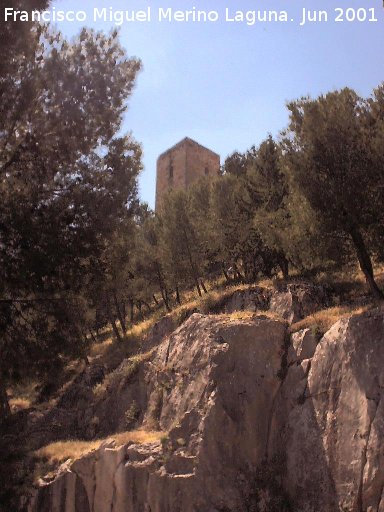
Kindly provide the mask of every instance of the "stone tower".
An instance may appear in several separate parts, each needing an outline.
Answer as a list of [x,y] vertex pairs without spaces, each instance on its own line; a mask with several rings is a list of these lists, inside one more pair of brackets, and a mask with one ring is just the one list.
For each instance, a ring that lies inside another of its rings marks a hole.
[[220,171],[220,159],[219,155],[199,144],[187,137],[182,140],[159,156],[157,162],[156,197],[155,209],[159,212],[164,195],[169,191],[173,189],[182,189],[186,190],[191,184],[199,178],[205,176],[217,176]]

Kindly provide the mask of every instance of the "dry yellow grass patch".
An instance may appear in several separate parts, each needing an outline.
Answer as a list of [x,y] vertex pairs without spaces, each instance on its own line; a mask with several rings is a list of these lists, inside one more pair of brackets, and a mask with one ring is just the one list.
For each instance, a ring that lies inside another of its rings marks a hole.
[[295,332],[302,329],[316,327],[322,334],[329,330],[332,325],[342,318],[344,318],[353,314],[359,314],[368,310],[370,306],[356,306],[347,305],[343,306],[338,306],[321,310],[291,325],[291,332]]
[[138,444],[150,443],[158,441],[166,434],[162,431],[155,431],[137,430],[135,431],[129,431],[116,434],[111,437],[115,440],[117,446],[126,444],[131,441]]
[[55,465],[63,462],[69,459],[75,460],[94,450],[98,449],[105,440],[113,439],[116,443],[116,447],[126,444],[130,441],[139,444],[148,443],[158,441],[164,436],[164,432],[158,431],[153,431],[137,430],[135,431],[123,432],[112,435],[107,438],[92,441],[70,440],[52,443],[34,452],[34,454],[37,458],[45,460],[50,465]]
[[12,412],[16,412],[22,410],[27,409],[32,406],[32,401],[28,398],[23,398],[19,397],[17,398],[13,398],[9,400],[9,405],[11,409]]
[[20,410],[26,409],[32,406],[35,402],[37,398],[38,394],[38,389],[37,382],[31,381],[22,384],[18,384],[11,386],[7,389],[7,393],[9,398],[9,404],[12,412],[16,412]]
[[384,283],[384,264],[380,264],[375,266],[375,277],[381,284]]
[[132,326],[127,332],[127,337],[131,337],[130,336],[139,338],[145,334],[151,329],[158,319],[156,315],[154,315],[149,318],[139,323]]
[[239,319],[239,320],[259,317],[264,317],[269,319],[274,320],[285,322],[287,322],[281,316],[274,312],[268,310],[266,311],[258,311],[254,312],[245,310],[246,311],[236,311],[228,315],[231,320],[234,319]]
[[[206,285],[209,291],[198,298],[196,290],[186,290],[181,294],[183,303],[179,306],[173,309],[169,315],[176,320],[176,323],[181,323],[189,314],[192,310],[197,310],[203,313],[207,313],[236,292],[246,290],[255,286],[259,286],[265,288],[273,288],[273,283],[269,278],[253,284],[236,284],[224,286],[226,284],[224,277],[220,277],[215,280],[207,282]],[[160,318],[166,316],[161,311],[157,311],[148,318],[130,327],[126,334],[126,343],[130,343],[132,339],[142,339]],[[107,327],[99,332],[102,335],[108,335],[107,339],[98,343],[91,344],[89,355],[92,357],[103,356],[108,357],[113,350],[114,345],[119,351],[122,347],[121,344],[116,345],[113,339],[111,327]]]
[[113,342],[113,340],[111,336],[110,338],[109,338],[102,342],[92,344],[90,348],[89,354],[91,357],[95,357],[104,355],[107,350],[109,349]]
[[[130,344],[133,339],[138,339],[143,338],[146,333],[151,329],[160,316],[155,313],[149,318],[132,326],[127,330],[123,344]],[[110,356],[115,347],[118,351],[123,348],[121,343],[116,343],[113,338],[112,334],[112,330],[109,330],[110,336],[106,339],[98,343],[93,343],[90,348],[89,354],[91,357],[104,356]]]
[[69,440],[67,441],[59,441],[46,446],[34,452],[34,454],[37,458],[46,460],[51,465],[62,462],[68,459],[76,459],[96,449],[101,445],[102,441],[100,440],[88,442],[87,441]]
[[[256,285],[263,288],[271,290],[274,290],[275,288],[272,279],[266,278],[257,282]],[[280,274],[279,275],[280,277]]]
[[228,314],[223,314],[223,316],[227,316],[231,319],[229,320],[246,320],[254,317],[257,316],[257,313],[250,311],[245,310],[243,311],[236,311],[232,313]]
[[171,315],[176,317],[182,313],[182,312],[194,309],[198,309],[199,303],[200,305],[201,300],[194,298],[196,299],[191,300],[178,306],[174,308],[170,314]]

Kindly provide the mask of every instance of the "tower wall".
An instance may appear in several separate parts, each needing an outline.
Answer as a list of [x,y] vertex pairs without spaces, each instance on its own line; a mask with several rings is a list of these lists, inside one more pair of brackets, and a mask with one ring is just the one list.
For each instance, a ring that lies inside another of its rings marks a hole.
[[219,155],[200,145],[192,141],[187,144],[187,166],[186,187],[190,186],[195,181],[201,177],[207,176],[209,177],[218,176],[220,169],[220,159]]
[[164,197],[171,189],[181,189],[185,190],[194,182],[201,177],[207,176],[210,177],[218,175],[220,168],[220,156],[189,138],[185,138],[177,144],[160,155],[157,161],[156,196],[156,201],[155,208],[158,212],[160,208]]
[[161,205],[162,200],[167,192],[173,189],[186,189],[186,179],[187,173],[186,162],[187,160],[186,147],[183,145],[172,148],[158,157],[157,164],[156,198],[155,208],[158,212]]

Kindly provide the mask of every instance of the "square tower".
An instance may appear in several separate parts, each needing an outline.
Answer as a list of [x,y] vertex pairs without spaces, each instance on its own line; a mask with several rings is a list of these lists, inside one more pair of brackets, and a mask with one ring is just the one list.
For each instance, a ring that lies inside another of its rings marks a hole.
[[155,211],[159,211],[164,196],[172,189],[181,189],[185,190],[194,182],[201,177],[208,176],[217,176],[220,172],[220,156],[212,151],[187,137],[160,155],[157,161],[156,196]]

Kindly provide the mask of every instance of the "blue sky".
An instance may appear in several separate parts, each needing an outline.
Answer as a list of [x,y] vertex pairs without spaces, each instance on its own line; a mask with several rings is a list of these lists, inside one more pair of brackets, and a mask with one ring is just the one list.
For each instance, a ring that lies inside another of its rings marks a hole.
[[[133,132],[134,137],[143,145],[145,168],[140,178],[140,197],[154,207],[156,160],[159,154],[184,137],[189,136],[220,154],[222,163],[226,156],[235,150],[244,151],[253,144],[258,144],[270,133],[275,136],[286,126],[288,120],[286,102],[308,94],[314,96],[332,89],[350,86],[363,95],[369,95],[374,87],[384,80],[384,11],[381,0],[193,0],[55,0],[52,5],[57,9],[70,10],[85,10],[88,14],[87,26],[108,31],[114,24],[92,21],[93,7],[111,7],[117,10],[145,9],[150,5],[153,15],[151,22],[136,22],[124,24],[120,30],[121,42],[129,54],[139,57],[143,64],[124,122],[124,130]],[[215,23],[196,23],[158,22],[155,15],[159,7],[185,10],[194,7],[198,9],[217,10],[224,19],[226,6],[232,14],[237,10],[286,10],[295,21],[286,23],[257,23],[252,27],[243,23],[230,23],[222,19]],[[378,22],[334,22],[334,10],[336,6],[342,8],[374,8]],[[327,10],[329,17],[327,23],[299,25],[303,7],[312,10]],[[59,29],[69,37],[75,34],[81,29],[82,23],[58,23]]]

